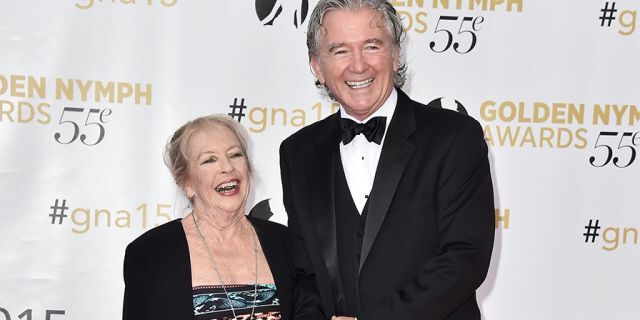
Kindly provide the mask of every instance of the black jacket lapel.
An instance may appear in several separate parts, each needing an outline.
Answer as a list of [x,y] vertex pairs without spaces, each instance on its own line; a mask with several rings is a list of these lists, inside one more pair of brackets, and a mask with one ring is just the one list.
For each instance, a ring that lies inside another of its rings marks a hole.
[[387,213],[400,180],[408,163],[412,156],[416,146],[408,138],[417,129],[413,113],[412,101],[401,90],[397,90],[398,94],[398,99],[392,120],[389,124],[383,147],[376,172],[372,189],[369,197],[368,210],[363,239],[359,271],[364,264]]

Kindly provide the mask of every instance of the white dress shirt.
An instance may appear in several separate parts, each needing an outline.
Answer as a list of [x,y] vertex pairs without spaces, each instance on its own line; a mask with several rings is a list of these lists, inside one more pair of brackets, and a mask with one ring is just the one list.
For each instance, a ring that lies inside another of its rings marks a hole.
[[339,147],[342,164],[349,189],[353,200],[359,212],[361,215],[372,187],[382,148],[387,134],[387,130],[397,104],[397,93],[395,87],[388,98],[379,109],[361,122],[345,112],[344,106],[340,106],[341,117],[353,120],[358,123],[365,123],[371,118],[379,116],[386,117],[384,136],[380,145],[373,142],[369,142],[363,134],[356,135],[352,141],[345,145],[341,142]]

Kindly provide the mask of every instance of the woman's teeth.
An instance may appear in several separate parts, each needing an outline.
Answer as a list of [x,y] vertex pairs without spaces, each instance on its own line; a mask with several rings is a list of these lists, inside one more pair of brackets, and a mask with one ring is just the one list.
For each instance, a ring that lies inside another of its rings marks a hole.
[[230,182],[224,183],[220,185],[215,188],[217,192],[225,192],[237,189],[238,187],[238,182],[236,181],[232,181]]

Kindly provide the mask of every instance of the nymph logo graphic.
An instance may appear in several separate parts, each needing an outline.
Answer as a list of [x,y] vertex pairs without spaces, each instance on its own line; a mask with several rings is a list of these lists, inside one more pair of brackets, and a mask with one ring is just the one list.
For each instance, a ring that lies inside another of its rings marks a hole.
[[308,0],[255,0],[255,7],[257,16],[263,25],[268,26],[273,26],[277,19],[282,20],[282,13],[285,12],[284,16],[286,17],[292,15],[294,16],[290,18],[284,18],[285,24],[287,20],[292,19],[293,25],[297,28],[303,24],[307,16],[309,8]]
[[427,106],[432,107],[438,107],[452,110],[457,111],[463,114],[468,115],[468,113],[465,107],[457,100],[450,98],[442,97],[433,100],[427,104]]

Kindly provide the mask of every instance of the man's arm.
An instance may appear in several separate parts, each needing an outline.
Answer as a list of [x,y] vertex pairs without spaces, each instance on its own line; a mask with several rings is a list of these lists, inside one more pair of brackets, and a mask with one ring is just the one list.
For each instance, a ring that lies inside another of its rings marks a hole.
[[[401,289],[386,296],[373,298],[362,313],[362,319],[389,319],[393,318],[430,319],[443,319],[460,307],[471,307],[475,309],[475,303],[464,303],[469,299],[473,299],[476,290],[484,280],[488,270],[494,240],[494,214],[493,191],[486,145],[481,128],[476,121],[465,121],[446,154],[439,175],[436,193],[439,248],[438,255],[424,264],[412,280]],[[473,309],[463,313],[474,313]]]
[[298,220],[298,215],[293,202],[292,188],[287,154],[283,143],[280,148],[280,164],[283,194],[283,201],[288,217],[288,226],[292,239],[292,252],[295,271],[294,304],[294,319],[326,319],[329,318],[322,313],[322,304],[318,290],[314,270],[312,265],[305,245],[305,241]]

